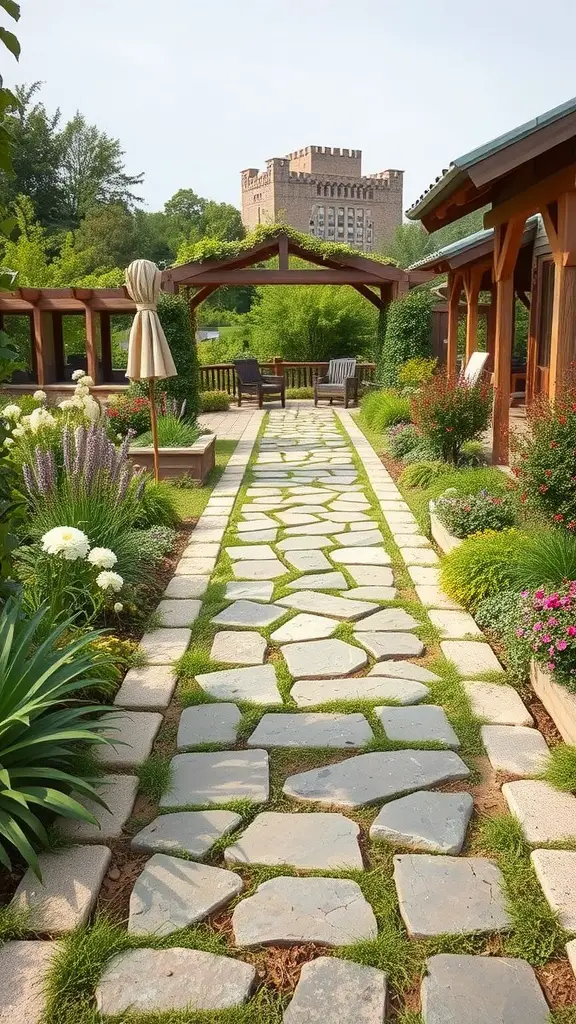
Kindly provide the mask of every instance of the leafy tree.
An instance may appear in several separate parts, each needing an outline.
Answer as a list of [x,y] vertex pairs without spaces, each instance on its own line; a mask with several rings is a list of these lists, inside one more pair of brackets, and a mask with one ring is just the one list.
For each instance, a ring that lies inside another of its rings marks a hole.
[[359,356],[371,350],[375,338],[377,315],[375,308],[351,288],[340,286],[302,286],[291,287],[271,286],[256,289],[258,300],[248,315],[252,324],[251,338],[253,351],[261,358],[280,356],[297,361],[321,361],[340,356]]
[[390,256],[399,267],[406,268],[433,252],[436,247],[433,240],[434,236],[426,233],[419,223],[409,222],[398,225],[390,241],[382,247],[382,252],[386,255]]
[[187,188],[178,190],[164,205],[164,212],[179,228],[183,238],[188,237],[191,230],[199,226],[206,201],[197,195],[192,189]]
[[245,232],[241,217],[240,211],[232,205],[227,203],[219,203],[206,200],[200,225],[201,234],[206,236],[220,239],[226,241],[231,241],[244,238]]
[[[2,80],[0,76],[0,170],[4,172],[12,172],[12,158],[13,138],[10,126],[6,115],[17,106],[17,97],[9,90],[2,86]],[[20,53],[20,45],[16,36],[8,29],[0,26],[0,40],[5,48],[18,60]],[[20,6],[13,0],[0,0],[0,7],[11,19],[18,21],[20,17]]]
[[62,211],[67,226],[76,227],[90,208],[97,204],[120,203],[131,209],[139,199],[132,190],[143,182],[143,173],[132,176],[127,174],[124,169],[123,154],[119,140],[111,138],[93,125],[89,125],[83,115],[78,112],[65,126],[60,137],[62,149],[60,176],[62,187]]
[[120,202],[95,206],[89,210],[75,233],[75,246],[80,251],[91,250],[90,269],[101,267],[125,267],[137,256],[141,255],[138,249],[135,218]]
[[40,81],[29,86],[25,85],[16,88],[14,109],[7,122],[13,142],[13,175],[1,174],[0,179],[0,200],[7,206],[11,206],[22,193],[30,197],[39,220],[44,225],[50,227],[59,224],[61,201],[61,186],[58,175],[61,151],[58,130],[60,110],[50,116],[42,103],[34,100],[41,87]]
[[418,288],[392,302],[388,309],[385,335],[377,368],[377,378],[384,386],[394,386],[397,382],[398,368],[409,359],[419,356],[431,356],[431,348],[432,308],[436,300],[426,288]]

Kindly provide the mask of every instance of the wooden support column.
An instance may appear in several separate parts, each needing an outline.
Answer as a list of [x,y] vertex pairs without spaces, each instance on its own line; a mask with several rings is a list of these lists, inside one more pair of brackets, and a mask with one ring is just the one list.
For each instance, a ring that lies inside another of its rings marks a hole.
[[495,228],[494,249],[494,277],[496,285],[495,335],[494,393],[493,422],[493,462],[498,465],[508,463],[509,449],[509,421],[511,368],[513,339],[515,294],[514,287],[514,270],[524,228],[525,218],[521,216]]
[[102,369],[102,377],[104,383],[112,383],[113,379],[112,345],[111,340],[111,314],[107,311],[100,311],[100,318],[101,357]]
[[52,332],[54,351],[55,381],[65,381],[65,353],[63,331],[63,313],[54,310],[51,315],[52,323]]
[[278,245],[279,267],[280,270],[289,270],[289,260],[288,237],[282,234],[278,236]]
[[446,359],[447,374],[450,379],[456,378],[458,345],[458,333],[459,305],[462,286],[462,277],[460,273],[451,271],[448,274],[448,291],[449,299],[448,322],[448,339]]
[[496,284],[491,284],[491,301],[487,315],[487,344],[488,360],[486,370],[492,373],[494,369],[495,353],[496,308]]
[[463,278],[464,288],[466,296],[467,306],[466,339],[465,362],[467,363],[473,353],[477,350],[478,318],[478,302],[484,267],[471,267],[465,274]]
[[561,194],[557,201],[555,214],[549,207],[542,211],[554,258],[555,266],[554,293],[551,338],[549,382],[549,398],[553,401],[570,375],[571,364],[576,360],[576,190]]
[[100,379],[98,355],[98,313],[87,304],[85,304],[86,353],[87,374],[93,379],[95,384],[100,383]]
[[537,299],[538,287],[538,278],[537,261],[533,258],[531,274],[531,295],[528,336],[527,355],[526,400],[527,409],[533,404],[536,388],[538,353],[538,324],[540,317],[540,303]]

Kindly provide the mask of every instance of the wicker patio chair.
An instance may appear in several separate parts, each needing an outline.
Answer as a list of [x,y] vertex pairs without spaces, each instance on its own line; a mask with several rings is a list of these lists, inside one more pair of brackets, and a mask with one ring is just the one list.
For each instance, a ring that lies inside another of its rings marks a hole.
[[279,397],[283,408],[285,407],[285,376],[261,375],[257,359],[234,360],[237,378],[238,396],[238,404],[240,408],[243,395],[257,398],[259,408],[263,407],[264,397]]
[[325,376],[317,378],[314,385],[314,403],[316,407],[319,399],[328,399],[331,405],[335,398],[343,400],[346,409],[351,399],[357,404],[358,392],[358,382],[356,376],[356,360],[351,358],[330,360],[328,372]]

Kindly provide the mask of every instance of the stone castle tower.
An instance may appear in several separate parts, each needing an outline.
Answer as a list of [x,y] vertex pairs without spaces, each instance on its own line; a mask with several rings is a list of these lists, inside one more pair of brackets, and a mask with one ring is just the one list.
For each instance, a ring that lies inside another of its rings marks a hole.
[[284,157],[268,159],[265,172],[252,167],[241,172],[242,204],[242,220],[248,231],[260,223],[272,223],[282,220],[300,231],[324,240],[342,242],[367,252],[377,251],[402,221],[403,197],[403,170],[389,169],[364,177],[361,168],[362,151],[309,145]]

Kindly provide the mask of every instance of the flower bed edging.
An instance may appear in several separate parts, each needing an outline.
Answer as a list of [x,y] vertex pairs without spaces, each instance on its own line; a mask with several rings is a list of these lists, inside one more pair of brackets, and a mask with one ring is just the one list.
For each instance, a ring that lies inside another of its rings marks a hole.
[[538,665],[532,660],[530,670],[530,678],[532,686],[566,743],[576,745],[576,694],[573,694],[564,687],[556,682]]
[[430,500],[429,507],[431,530],[431,535],[440,550],[447,554],[463,543],[463,540],[452,535],[442,523],[434,511],[435,503]]
[[[215,449],[216,435],[211,434],[200,437],[192,446],[184,448],[177,448],[159,447],[159,455],[160,479],[179,477],[185,475],[203,483],[209,473],[215,467]],[[153,447],[131,447],[129,451],[129,458],[140,467],[153,472]]]

